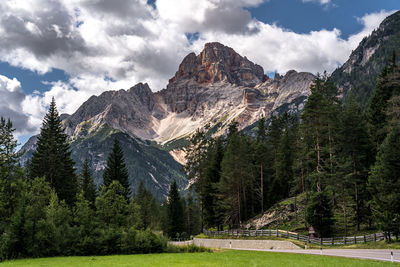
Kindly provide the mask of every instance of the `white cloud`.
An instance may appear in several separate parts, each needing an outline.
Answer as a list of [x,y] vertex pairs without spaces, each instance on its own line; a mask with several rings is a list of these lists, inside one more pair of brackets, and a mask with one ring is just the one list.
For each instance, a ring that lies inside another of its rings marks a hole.
[[331,0],[302,0],[303,3],[312,2],[318,3],[322,5],[325,5],[331,3]]
[[25,95],[22,90],[20,82],[15,78],[11,79],[5,76],[0,75],[0,116],[11,119],[13,123],[13,127],[17,128],[17,135],[28,133],[35,130],[35,126],[30,123],[28,115],[21,112],[24,99],[25,99]]
[[[205,42],[218,41],[231,47],[254,62],[263,66],[266,71],[278,71],[283,73],[291,69],[314,72],[326,70],[331,71],[346,60],[351,52],[362,38],[370,33],[390,12],[383,11],[369,14],[357,20],[365,26],[361,32],[343,40],[338,29],[314,31],[307,34],[299,34],[274,25],[266,24],[253,18],[246,8],[258,6],[266,0],[157,0],[154,8],[148,5],[146,0],[52,0],[31,0],[30,5],[14,0],[0,1],[0,60],[8,62],[12,65],[29,69],[42,74],[56,68],[64,70],[71,78],[66,82],[53,82],[49,91],[25,96],[13,110],[20,111],[30,119],[25,128],[32,132],[32,125],[39,126],[52,96],[55,96],[60,112],[72,113],[90,96],[108,90],[128,88],[139,82],[147,82],[153,90],[159,90],[165,87],[169,78],[173,76],[184,56],[193,51],[200,52]],[[200,39],[192,43],[187,39],[186,33],[199,33]],[[329,4],[330,0],[317,0],[322,4]]]

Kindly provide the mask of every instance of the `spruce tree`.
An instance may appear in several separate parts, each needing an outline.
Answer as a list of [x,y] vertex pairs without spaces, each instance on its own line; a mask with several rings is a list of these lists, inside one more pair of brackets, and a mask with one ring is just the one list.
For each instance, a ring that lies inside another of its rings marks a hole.
[[312,195],[307,207],[306,212],[306,222],[310,225],[312,225],[320,237],[327,237],[331,236],[333,221],[333,215],[332,208],[327,196],[325,192],[317,192]]
[[0,120],[0,178],[10,181],[15,171],[17,163],[19,159],[20,155],[16,152],[17,142],[14,138],[13,133],[15,130],[10,119],[9,118],[6,122],[5,118],[1,117]]
[[87,200],[93,205],[94,205],[96,196],[96,186],[95,186],[91,172],[89,168],[88,161],[89,160],[85,159],[81,175],[81,189],[86,200]]
[[252,199],[254,196],[254,177],[252,173],[253,165],[251,145],[247,137],[237,131],[237,127],[232,127],[232,131],[228,135],[227,145],[221,164],[221,179],[219,185],[220,199],[219,204],[221,210],[225,210],[225,221],[230,222],[233,226],[237,227],[241,226],[242,222],[247,219],[252,215]]
[[372,206],[373,214],[377,221],[381,230],[388,232],[400,233],[400,161],[400,127],[395,125],[391,130],[379,150],[375,164],[372,169],[369,179],[369,187],[371,191],[373,208]]
[[169,237],[174,238],[180,236],[185,230],[185,217],[184,210],[181,199],[178,189],[176,181],[174,180],[171,185],[168,197],[167,207],[167,211],[168,223],[167,233]]
[[38,138],[36,151],[33,154],[29,170],[30,170],[29,176],[32,178],[39,177],[45,177],[46,179],[55,190],[59,198],[66,201],[71,206],[74,202],[76,197],[77,185],[77,179],[75,174],[74,163],[71,156],[70,146],[68,142],[68,138],[64,131],[56,106],[55,99],[53,98],[48,111],[44,118],[40,134]]
[[[343,208],[354,203],[355,217],[358,232],[359,231],[361,222],[367,217],[368,213],[367,203],[369,198],[367,188],[368,173],[370,165],[373,161],[373,154],[374,147],[368,132],[366,120],[360,106],[355,101],[353,95],[348,95],[341,117],[339,140],[340,146],[340,161],[339,173],[336,185],[342,201]],[[352,203],[343,203],[348,200],[347,196],[351,196],[353,199]],[[353,189],[349,192],[349,187]]]
[[136,195],[135,196],[135,202],[139,207],[139,211],[140,223],[139,227],[144,230],[148,228],[152,228],[153,229],[158,226],[159,222],[158,213],[159,206],[153,195],[151,193],[144,185],[143,181],[140,181],[139,187]]
[[336,143],[338,131],[338,119],[340,103],[338,99],[338,90],[325,74],[324,76],[318,76],[310,88],[311,94],[308,99],[301,117],[302,121],[300,127],[301,132],[304,143],[303,154],[302,156],[309,161],[304,163],[310,168],[310,175],[312,182],[316,187],[317,192],[323,191],[328,185],[332,185],[334,179],[330,179],[334,173],[334,169],[337,164],[335,160]]
[[294,171],[294,153],[293,149],[295,146],[294,129],[291,128],[295,126],[291,126],[289,121],[285,121],[285,127],[283,131],[277,155],[276,164],[276,172],[275,177],[272,183],[272,192],[274,192],[274,202],[284,198],[289,197],[290,193],[290,187],[293,181]]
[[127,199],[130,193],[129,182],[129,175],[126,166],[123,152],[119,142],[117,138],[115,138],[113,147],[111,152],[108,157],[106,166],[103,175],[103,186],[108,186],[114,181],[118,181],[125,189]]
[[383,69],[381,73],[378,77],[375,89],[369,101],[367,109],[367,115],[369,126],[370,134],[377,150],[385,138],[388,132],[388,123],[387,112],[388,100],[394,95],[400,93],[400,67],[396,63],[396,58],[394,53],[392,61]]
[[216,139],[214,143],[210,147],[208,154],[209,159],[207,163],[207,167],[203,189],[204,218],[203,219],[206,227],[212,227],[216,226],[219,227],[222,225],[222,221],[220,220],[219,211],[217,210],[218,184],[220,180],[221,170],[221,164],[223,156],[224,151],[223,150],[222,137]]

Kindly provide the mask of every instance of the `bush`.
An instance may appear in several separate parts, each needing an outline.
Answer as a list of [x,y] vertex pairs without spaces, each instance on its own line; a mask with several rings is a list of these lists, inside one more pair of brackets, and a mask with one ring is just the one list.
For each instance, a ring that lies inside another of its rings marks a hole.
[[203,246],[197,246],[193,244],[181,246],[171,245],[173,244],[168,244],[167,251],[169,253],[188,253],[205,252],[209,252],[209,253],[213,252],[213,250],[209,248],[207,248]]

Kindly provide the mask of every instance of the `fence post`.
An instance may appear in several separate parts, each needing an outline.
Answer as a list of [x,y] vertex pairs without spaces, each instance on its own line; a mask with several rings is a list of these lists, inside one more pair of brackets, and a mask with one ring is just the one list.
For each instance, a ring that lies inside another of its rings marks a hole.
[[323,243],[323,240],[321,236],[320,240],[320,244],[322,247]]
[[355,235],[354,238],[354,244],[357,244],[357,240]]
[[334,238],[332,236],[332,245],[334,245]]
[[297,240],[301,239],[300,238],[299,235],[301,234],[297,233]]
[[364,243],[366,243],[366,236],[364,234],[363,238],[364,236]]
[[277,228],[276,231],[276,236],[279,237],[279,233]]
[[346,245],[346,236],[342,238],[344,238],[344,245]]
[[287,238],[289,238],[289,232],[287,230]]
[[376,234],[375,232],[374,234],[374,242],[376,242],[377,241]]

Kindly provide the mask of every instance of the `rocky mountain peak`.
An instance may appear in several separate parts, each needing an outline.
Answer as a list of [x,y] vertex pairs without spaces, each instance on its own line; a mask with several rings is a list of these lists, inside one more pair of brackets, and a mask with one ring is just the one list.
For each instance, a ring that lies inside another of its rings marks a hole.
[[267,78],[262,67],[250,61],[245,57],[243,57],[237,53],[231,48],[217,42],[210,43],[206,43],[202,52],[197,57],[195,53],[190,53],[185,57],[180,65],[178,70],[173,78],[170,79],[169,84],[187,79],[193,80],[201,84],[208,84],[221,81],[225,81],[232,84],[252,87],[266,80]]

